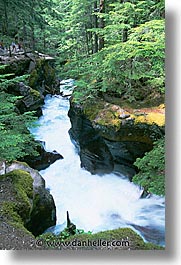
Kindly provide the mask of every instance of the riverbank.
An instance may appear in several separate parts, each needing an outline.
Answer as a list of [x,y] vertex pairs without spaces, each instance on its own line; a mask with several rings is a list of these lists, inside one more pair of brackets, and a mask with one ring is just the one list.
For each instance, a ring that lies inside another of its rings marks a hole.
[[[155,235],[157,239],[153,242],[157,242],[159,236],[164,245],[164,198],[155,195],[148,199],[140,199],[142,192],[139,187],[130,182],[126,175],[122,174],[115,174],[111,173],[102,175],[92,174],[80,166],[81,163],[79,153],[79,147],[74,145],[69,136],[69,131],[71,124],[67,114],[69,110],[69,101],[59,96],[52,97],[48,96],[45,101],[45,105],[43,109],[43,115],[39,120],[39,127],[32,130],[36,138],[46,141],[46,145],[48,149],[53,149],[56,147],[57,151],[63,155],[64,159],[56,162],[48,168],[40,172],[44,179],[54,198],[57,209],[57,226],[54,231],[60,232],[59,228],[65,221],[65,214],[67,210],[70,212],[71,218],[78,228],[82,228],[86,231],[90,230],[94,232],[102,231],[122,227],[136,225],[136,229],[148,235],[148,238]],[[92,140],[89,136],[84,139]],[[146,228],[142,230],[142,225]]]

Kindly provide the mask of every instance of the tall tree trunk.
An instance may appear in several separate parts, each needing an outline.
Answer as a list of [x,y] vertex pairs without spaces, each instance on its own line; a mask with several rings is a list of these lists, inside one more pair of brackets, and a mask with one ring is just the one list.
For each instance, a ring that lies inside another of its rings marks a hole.
[[31,7],[32,19],[30,27],[31,29],[31,45],[34,52],[35,50],[35,28],[34,24],[35,20],[35,9],[34,11],[35,5],[35,0],[32,0]]
[[23,21],[23,47],[25,54],[26,52],[27,38],[27,32],[26,27],[26,23],[27,22]]
[[[43,43],[44,53],[46,50],[46,35],[44,30],[43,32]],[[43,29],[42,28],[42,30],[43,30]]]
[[86,48],[86,52],[88,56],[89,54],[89,33],[88,35],[86,24],[85,27],[85,34]]
[[32,23],[31,28],[31,46],[33,50],[34,52],[35,50],[35,37],[34,30],[34,26]]
[[8,16],[7,11],[8,7],[7,4],[8,6],[7,0],[5,0],[3,1],[4,5],[4,24],[3,33],[6,35],[8,35]]
[[[128,29],[126,28],[125,27],[122,31],[122,41],[125,42],[127,41],[128,37]],[[128,1],[126,0],[121,0],[120,2],[123,4]],[[127,24],[128,23],[125,19],[124,23]]]
[[[100,7],[99,12],[101,13],[105,13],[105,0],[100,0],[100,5],[99,9]],[[99,50],[100,50],[104,48],[104,37],[99,37]],[[102,29],[104,29],[105,25],[104,18],[100,18],[99,27]]]
[[[98,37],[97,33],[94,33],[94,40],[93,53],[97,53],[99,48],[98,45]],[[93,18],[93,26],[94,28],[98,28],[98,20],[97,15],[94,15]],[[94,2],[94,13],[98,11],[98,9],[97,0]]]
[[[128,40],[128,30],[129,29],[125,28],[124,27],[122,37],[122,41],[125,42]],[[125,23],[127,23],[126,21]]]

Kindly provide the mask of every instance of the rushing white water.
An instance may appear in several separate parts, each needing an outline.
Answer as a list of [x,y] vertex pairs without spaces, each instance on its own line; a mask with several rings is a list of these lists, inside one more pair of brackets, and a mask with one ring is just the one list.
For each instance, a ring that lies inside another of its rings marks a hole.
[[50,189],[55,201],[57,212],[57,230],[61,229],[61,224],[65,223],[66,219],[66,212],[68,209],[71,220],[77,227],[87,231],[89,230],[94,232],[113,229],[121,227],[131,227],[137,230],[142,237],[147,241],[151,241],[158,244],[164,245],[164,228],[165,224],[164,203],[164,198],[157,196],[153,196],[147,199],[140,199],[140,191],[139,187],[130,182],[123,176],[121,177],[114,174],[109,174],[102,176],[96,175],[92,175],[88,172],[80,168],[80,160],[75,148],[69,137],[68,131],[71,125],[67,114],[69,107],[69,101],[61,96],[47,96],[43,110],[43,116],[38,120],[39,127],[32,129],[33,134],[35,135],[36,139],[41,140],[46,142],[46,149],[49,151],[57,150],[65,159],[57,161],[47,169],[40,172],[46,182],[46,187]]

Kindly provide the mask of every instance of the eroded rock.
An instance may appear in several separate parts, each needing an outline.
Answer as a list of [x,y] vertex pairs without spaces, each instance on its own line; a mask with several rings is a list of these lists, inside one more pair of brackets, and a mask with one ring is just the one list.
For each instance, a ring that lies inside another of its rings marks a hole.
[[164,106],[163,104],[157,107],[151,108],[133,109],[112,104],[100,99],[95,102],[85,102],[81,105],[74,102],[73,96],[71,99],[71,104],[69,114],[72,126],[70,131],[72,138],[76,140],[80,147],[80,155],[82,166],[86,165],[85,168],[91,172],[96,171],[98,167],[101,172],[101,167],[104,168],[104,165],[108,165],[109,169],[114,167],[114,171],[126,175],[131,179],[134,174],[136,169],[133,165],[137,157],[143,157],[144,154],[153,148],[153,143],[164,135],[164,123],[165,119]]
[[111,154],[109,150],[102,137],[99,136],[93,127],[91,123],[86,117],[78,106],[72,106],[69,111],[69,115],[72,125],[72,127],[69,132],[71,136],[76,142],[79,148],[80,157],[81,161],[81,167],[82,167],[89,171],[93,174],[99,174],[108,173],[112,172],[113,168],[113,159]]
[[39,154],[39,156],[33,157],[35,156],[30,156],[30,155],[23,158],[23,162],[24,161],[31,167],[37,170],[43,170],[50,166],[52,164],[56,161],[60,159],[63,159],[63,156],[60,154],[55,150],[54,150],[51,152],[45,150],[45,142],[39,141],[40,144],[38,145],[36,150]]

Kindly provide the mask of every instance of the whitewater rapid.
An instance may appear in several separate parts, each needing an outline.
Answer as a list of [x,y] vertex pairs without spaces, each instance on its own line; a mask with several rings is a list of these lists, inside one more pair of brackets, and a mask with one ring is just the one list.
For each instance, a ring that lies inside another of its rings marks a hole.
[[36,139],[46,142],[46,150],[49,151],[57,150],[65,159],[57,161],[45,170],[40,171],[40,173],[46,181],[46,186],[50,191],[54,198],[57,211],[57,224],[54,231],[59,232],[65,226],[66,216],[66,211],[69,211],[71,221],[76,224],[77,228],[95,232],[123,227],[130,227],[137,231],[146,241],[150,241],[164,246],[165,222],[165,205],[163,197],[155,196],[145,199],[140,199],[141,191],[139,187],[130,182],[123,176],[118,176],[114,174],[109,174],[102,176],[96,175],[92,175],[88,172],[80,167],[80,159],[75,147],[71,141],[68,132],[71,126],[70,121],[67,114],[69,109],[69,100],[60,96],[47,96],[45,102],[43,109],[43,115],[37,122],[40,126],[30,129]]

